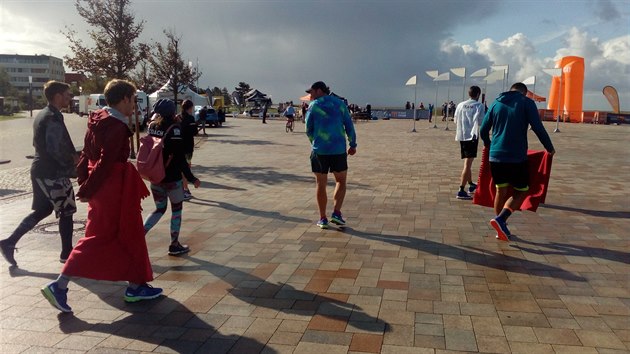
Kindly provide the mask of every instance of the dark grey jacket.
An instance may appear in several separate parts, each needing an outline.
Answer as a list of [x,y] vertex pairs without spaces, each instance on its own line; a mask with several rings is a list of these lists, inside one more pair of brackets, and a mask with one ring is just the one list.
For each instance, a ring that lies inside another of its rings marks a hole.
[[31,168],[31,174],[33,177],[50,179],[65,178],[72,178],[76,177],[76,167],[75,158],[77,155],[75,148],[65,125],[63,116],[59,110],[49,104],[37,114],[33,124],[33,145],[35,149],[35,156]]

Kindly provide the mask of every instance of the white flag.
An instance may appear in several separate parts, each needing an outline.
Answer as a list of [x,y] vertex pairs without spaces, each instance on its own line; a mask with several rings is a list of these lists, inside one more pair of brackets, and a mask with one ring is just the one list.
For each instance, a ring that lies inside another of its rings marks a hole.
[[450,80],[450,72],[446,72],[446,73],[441,74],[436,77],[435,77],[433,81],[446,81]]
[[439,70],[429,70],[431,71],[426,71],[426,74],[432,78],[434,79],[438,77],[439,76],[438,71]]
[[489,83],[492,83],[501,80],[503,80],[505,75],[504,72],[505,71],[494,71],[492,72],[483,79]]
[[455,75],[459,77],[465,77],[466,75],[466,71],[465,67],[461,67],[459,68],[451,68],[450,71]]
[[528,85],[534,85],[536,81],[536,77],[534,76],[530,76],[522,81],[523,84]]
[[407,86],[411,86],[416,85],[416,82],[417,76],[415,75],[408,79],[408,80],[405,85]]
[[471,77],[483,77],[487,76],[487,68],[483,68],[474,72],[469,76]]
[[490,69],[497,71],[502,71],[506,73],[507,75],[509,67],[508,65],[494,65],[490,67],[492,68]]

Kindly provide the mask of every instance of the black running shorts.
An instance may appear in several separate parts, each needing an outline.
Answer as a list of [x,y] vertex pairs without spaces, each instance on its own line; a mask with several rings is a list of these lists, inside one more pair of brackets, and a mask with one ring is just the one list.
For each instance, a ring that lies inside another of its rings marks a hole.
[[461,158],[463,159],[468,158],[476,158],[477,156],[478,144],[478,139],[472,139],[474,140],[466,141],[460,141],[461,154]]
[[321,173],[326,174],[329,172],[342,172],[348,170],[347,159],[347,155],[346,153],[335,155],[319,155],[314,152],[311,152],[311,165],[313,173]]
[[527,191],[529,188],[529,174],[528,163],[527,160],[519,163],[510,163],[490,162],[491,173],[496,186],[500,188],[506,187],[510,184],[515,190],[522,191]]

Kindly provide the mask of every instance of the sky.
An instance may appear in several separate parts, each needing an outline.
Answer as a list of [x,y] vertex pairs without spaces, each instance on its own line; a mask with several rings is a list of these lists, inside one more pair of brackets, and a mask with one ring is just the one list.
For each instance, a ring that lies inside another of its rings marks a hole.
[[[612,110],[602,94],[603,86],[612,85],[619,91],[622,110],[630,111],[630,0],[448,0],[434,1],[414,0],[151,0],[132,0],[132,9],[138,20],[146,20],[140,41],[165,43],[164,29],[172,29],[180,36],[184,57],[198,66],[203,74],[199,81],[199,87],[227,87],[231,92],[241,80],[271,96],[274,102],[297,101],[314,81],[323,80],[336,93],[359,105],[402,107],[406,101],[433,103],[448,100],[461,101],[464,92],[463,79],[451,74],[451,80],[436,83],[425,72],[429,70],[447,72],[452,68],[465,67],[467,76],[479,69],[497,65],[508,65],[508,84],[536,75],[536,85],[528,87],[537,94],[548,98],[551,78],[541,70],[553,67],[559,58],[570,55],[585,57],[584,110]],[[88,27],[70,0],[0,0],[0,54],[50,54],[61,58],[69,54],[68,42],[61,32],[70,26],[86,39]],[[466,78],[466,86],[476,84],[485,89],[489,100],[494,99],[504,88],[501,82],[486,85],[478,79]],[[417,87],[404,85],[412,75],[417,75]]]

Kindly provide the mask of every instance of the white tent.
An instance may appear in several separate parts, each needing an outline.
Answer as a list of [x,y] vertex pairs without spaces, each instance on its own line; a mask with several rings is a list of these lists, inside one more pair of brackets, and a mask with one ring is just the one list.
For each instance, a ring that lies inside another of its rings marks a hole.
[[[207,96],[203,96],[198,94],[185,85],[180,85],[180,87],[177,98],[180,102],[186,99],[190,99],[196,106],[201,106],[210,105],[210,103]],[[173,99],[173,95],[172,91],[170,87],[170,80],[158,90],[154,92],[149,95],[149,104],[151,108],[157,100],[161,98]]]

